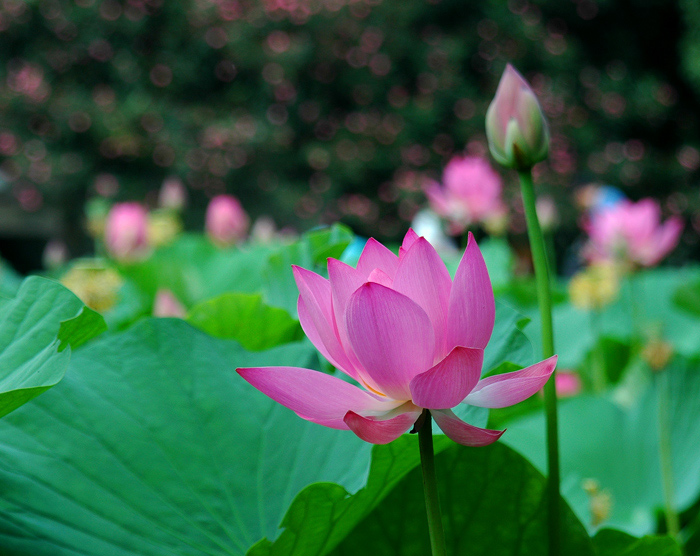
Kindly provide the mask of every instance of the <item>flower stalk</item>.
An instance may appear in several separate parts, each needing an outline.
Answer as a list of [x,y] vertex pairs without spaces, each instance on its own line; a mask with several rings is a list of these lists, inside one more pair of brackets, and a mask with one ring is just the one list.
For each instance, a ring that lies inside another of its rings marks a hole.
[[432,431],[432,418],[429,410],[424,409],[421,418],[422,422],[418,427],[419,445],[424,491],[432,556],[446,556],[446,550],[444,533],[440,510],[434,461],[434,453]]
[[680,530],[679,517],[674,507],[673,496],[673,470],[671,444],[670,399],[669,371],[661,371],[657,376],[658,386],[658,408],[659,451],[665,511],[665,518],[667,533],[672,537],[678,539]]
[[[531,172],[529,168],[518,172],[520,180],[521,189],[534,268],[541,321],[543,352],[545,357],[553,355],[554,347],[549,270],[545,245],[536,210],[536,200]],[[544,387],[545,400],[548,455],[548,513],[549,535],[549,555],[554,556],[560,554],[559,485],[560,481],[557,412],[557,403],[555,381],[555,370]]]

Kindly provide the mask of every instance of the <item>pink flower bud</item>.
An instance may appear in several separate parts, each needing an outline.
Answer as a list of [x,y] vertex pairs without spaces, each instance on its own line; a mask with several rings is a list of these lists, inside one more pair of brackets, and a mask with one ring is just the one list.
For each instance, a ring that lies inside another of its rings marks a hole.
[[113,206],[108,215],[105,227],[105,244],[108,252],[114,259],[125,261],[132,261],[144,256],[148,249],[147,220],[148,215],[146,209],[138,203],[121,203]]
[[171,317],[184,318],[186,312],[185,308],[170,290],[166,289],[159,289],[156,294],[153,309],[153,315],[157,317]]
[[184,185],[180,179],[176,177],[168,177],[163,183],[159,192],[158,203],[159,207],[172,210],[179,211],[185,207],[187,200],[187,192]]
[[220,195],[215,197],[211,200],[207,209],[206,218],[206,229],[208,234],[213,241],[220,245],[231,245],[239,242],[243,240],[249,227],[249,219],[238,199],[230,195]]
[[61,267],[67,262],[69,258],[67,245],[61,239],[52,239],[46,244],[42,257],[43,266],[47,269],[54,270]]
[[549,145],[549,135],[547,123],[534,93],[526,81],[509,63],[500,80],[495,97],[488,109],[486,116],[486,131],[491,154],[499,164],[519,171],[526,170],[547,157]]

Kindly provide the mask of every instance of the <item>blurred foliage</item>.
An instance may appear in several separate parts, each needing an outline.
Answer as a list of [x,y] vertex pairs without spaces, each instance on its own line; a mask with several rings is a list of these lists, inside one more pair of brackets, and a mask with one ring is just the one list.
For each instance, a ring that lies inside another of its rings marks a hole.
[[[362,233],[397,238],[423,202],[421,184],[440,175],[441,167],[456,152],[484,153],[483,117],[505,63],[511,61],[531,80],[552,125],[551,160],[538,168],[537,179],[559,199],[564,223],[574,226],[571,187],[592,181],[616,184],[633,198],[651,195],[664,198],[669,212],[691,213],[700,208],[700,200],[690,188],[698,182],[700,135],[696,107],[700,84],[700,8],[692,0],[663,0],[489,1],[468,4],[460,0],[182,0],[4,0],[0,12],[0,183],[27,212],[60,202],[77,215],[85,198],[96,195],[154,201],[156,190],[166,176],[179,175],[191,190],[192,218],[200,218],[206,199],[226,190],[238,196],[253,215],[272,214],[279,223],[307,228],[319,222],[343,220]],[[523,232],[522,214],[516,210],[511,230]]]

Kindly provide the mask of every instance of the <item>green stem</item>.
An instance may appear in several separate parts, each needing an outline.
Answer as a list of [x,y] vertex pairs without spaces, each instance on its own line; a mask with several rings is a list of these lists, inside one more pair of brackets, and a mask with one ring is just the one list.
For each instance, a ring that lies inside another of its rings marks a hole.
[[680,528],[678,515],[674,508],[673,499],[673,475],[671,445],[671,428],[669,412],[669,371],[661,371],[658,376],[658,415],[659,437],[659,452],[662,478],[665,509],[665,517],[668,535],[678,539]]
[[633,337],[632,342],[633,347],[637,349],[641,346],[644,340],[643,326],[645,318],[643,314],[642,308],[638,301],[640,299],[635,278],[634,270],[629,272],[626,280],[627,284],[632,332]]
[[445,540],[439,504],[435,469],[432,430],[432,420],[429,410],[424,409],[421,417],[423,422],[418,431],[421,462],[423,477],[423,482],[431,547],[433,556],[446,556]]
[[592,364],[593,370],[592,374],[594,391],[599,394],[604,391],[607,385],[607,380],[604,357],[602,347],[599,342],[600,338],[600,311],[594,308],[591,312],[591,326],[594,340],[592,356]]
[[546,249],[549,275],[553,289],[556,285],[556,252],[553,232],[551,230],[543,232]]
[[[554,354],[554,347],[550,283],[545,245],[536,210],[536,201],[533,182],[530,170],[519,172],[520,183],[535,274],[542,331],[543,357],[548,358]],[[559,487],[560,480],[557,415],[557,404],[555,382],[555,370],[545,386],[545,398],[548,456],[548,494],[549,556],[558,556],[560,552]]]

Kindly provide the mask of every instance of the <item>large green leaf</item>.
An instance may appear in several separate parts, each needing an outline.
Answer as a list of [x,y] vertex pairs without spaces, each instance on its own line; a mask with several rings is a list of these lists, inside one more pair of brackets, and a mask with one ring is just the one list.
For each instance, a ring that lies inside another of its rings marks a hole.
[[[602,525],[617,527],[636,536],[654,532],[656,521],[655,511],[664,507],[659,455],[658,401],[660,393],[668,392],[674,504],[679,510],[691,505],[700,493],[700,363],[676,358],[664,373],[650,378],[640,392],[631,392],[623,387],[605,397],[580,397],[561,404],[559,410],[559,427],[563,493],[582,522],[594,529],[589,497],[583,487],[585,479],[594,479],[611,500],[609,517]],[[544,417],[538,413],[510,423],[504,441],[525,455],[540,469],[545,469]]]
[[91,342],[75,353],[68,373],[59,386],[4,419],[0,434],[0,553],[10,556],[62,556],[69,555],[120,556],[205,555],[242,554],[261,537],[275,538],[283,514],[296,494],[312,481],[330,481],[351,493],[364,486],[372,448],[348,431],[336,431],[306,422],[251,387],[234,372],[236,366],[263,365],[308,365],[316,356],[309,344],[290,344],[265,352],[249,353],[234,342],[215,339],[176,319],[144,319],[123,333]]
[[673,302],[680,308],[695,316],[700,316],[700,281],[693,281],[693,282],[681,284],[674,292],[673,297]]
[[186,319],[189,323],[215,337],[236,340],[245,348],[252,351],[264,350],[285,343],[301,340],[304,336],[298,321],[292,318],[285,310],[266,305],[259,294],[228,293],[195,305]]
[[[420,464],[419,453],[416,438],[404,435],[388,445],[373,447],[370,472],[364,487],[351,497],[345,488],[337,484],[323,483],[312,484],[299,493],[285,516],[281,526],[284,530],[274,542],[264,538],[251,549],[247,556],[319,556],[327,553],[346,537],[353,529],[399,482],[408,473]],[[477,426],[485,426],[489,412],[480,408],[463,408],[455,410],[461,418]],[[435,438],[435,451],[439,452],[454,443],[439,433]]]
[[30,277],[23,282],[14,299],[0,299],[0,380],[0,416],[4,416],[56,384],[62,379],[71,356],[71,351],[68,347],[75,348],[106,329],[105,324],[101,316],[83,305],[77,297],[57,282],[38,277]]
[[683,556],[679,546],[672,538],[665,536],[645,536],[639,539],[619,531],[608,529],[603,529],[596,534],[593,538],[593,542],[596,549],[596,556]]
[[[467,448],[453,444],[436,456],[436,466],[448,553],[453,555],[486,556],[540,556],[547,553],[546,480],[534,467],[521,456],[504,445],[497,444],[484,448]],[[341,556],[363,553],[371,546],[371,553],[395,556],[423,556],[430,553],[420,468],[415,469],[381,502],[331,554]],[[593,556],[594,552],[588,535],[569,508],[562,504],[562,554],[573,556]]]
[[506,362],[513,363],[518,367],[524,367],[536,362],[532,345],[527,336],[522,332],[528,324],[530,320],[505,303],[496,301],[496,313],[494,329],[484,354],[484,373],[489,373]]

